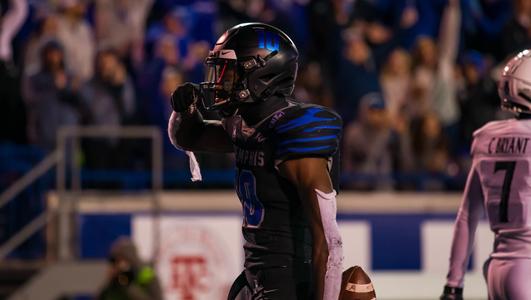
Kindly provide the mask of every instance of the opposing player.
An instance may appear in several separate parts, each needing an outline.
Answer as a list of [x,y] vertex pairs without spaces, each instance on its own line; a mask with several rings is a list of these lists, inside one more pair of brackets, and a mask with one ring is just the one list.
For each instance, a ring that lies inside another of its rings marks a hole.
[[[251,299],[318,299],[337,300],[340,292],[343,253],[342,242],[336,221],[336,192],[334,188],[335,176],[331,166],[335,165],[342,124],[340,117],[329,109],[320,106],[300,104],[291,98],[298,66],[298,51],[289,37],[277,28],[261,23],[246,23],[231,28],[220,37],[205,62],[208,70],[207,80],[199,85],[188,83],[178,87],[172,97],[173,112],[169,125],[169,136],[176,147],[189,151],[236,152],[236,189],[243,208],[243,235],[245,239],[245,269],[231,289],[228,299],[234,299],[242,282]],[[222,117],[221,121],[204,120],[197,108],[201,104],[207,110],[217,110]]]
[[531,278],[531,106],[531,51],[525,50],[516,56],[505,66],[499,86],[502,107],[516,114],[516,119],[490,122],[475,132],[472,150],[473,161],[456,221],[447,282],[441,299],[462,299],[464,276],[472,248],[476,226],[484,209],[495,237],[493,251],[484,266],[484,274],[487,281],[489,300],[531,300],[531,286],[528,282]]

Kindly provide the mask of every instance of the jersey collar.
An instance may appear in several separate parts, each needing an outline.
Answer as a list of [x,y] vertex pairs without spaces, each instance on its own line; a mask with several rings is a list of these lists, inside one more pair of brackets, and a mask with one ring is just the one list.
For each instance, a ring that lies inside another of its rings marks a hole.
[[252,127],[256,127],[272,115],[278,111],[288,107],[289,103],[284,97],[272,96],[266,100],[258,103],[249,104],[240,106],[238,114],[239,113],[248,126]]

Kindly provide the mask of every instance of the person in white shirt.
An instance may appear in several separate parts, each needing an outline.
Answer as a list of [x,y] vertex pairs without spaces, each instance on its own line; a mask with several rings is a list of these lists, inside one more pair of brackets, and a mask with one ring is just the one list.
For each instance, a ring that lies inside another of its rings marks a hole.
[[484,266],[484,274],[487,281],[489,300],[531,300],[531,286],[528,282],[531,278],[531,50],[524,50],[510,60],[504,68],[499,85],[499,92],[502,108],[513,112],[517,118],[490,122],[475,132],[471,151],[473,159],[462,201],[457,215],[450,257],[449,273],[441,300],[462,299],[465,273],[471,253],[477,224],[484,210],[495,238],[493,250]]
[[57,37],[63,46],[65,51],[65,60],[69,70],[82,84],[92,78],[94,70],[94,62],[96,51],[96,46],[92,29],[88,22],[84,18],[87,11],[87,0],[60,0],[61,13],[58,18]]

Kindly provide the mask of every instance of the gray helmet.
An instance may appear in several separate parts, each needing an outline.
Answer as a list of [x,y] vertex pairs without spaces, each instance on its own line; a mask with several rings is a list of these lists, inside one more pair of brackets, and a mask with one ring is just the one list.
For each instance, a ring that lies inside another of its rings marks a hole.
[[243,23],[229,29],[220,37],[206,59],[205,64],[207,68],[206,81],[201,84],[203,103],[204,107],[208,110],[220,109],[228,106],[263,101],[272,95],[290,96],[293,91],[298,67],[298,51],[292,40],[283,32],[277,28],[263,23]]
[[511,59],[504,68],[499,85],[498,92],[501,99],[502,108],[510,111],[518,115],[519,113],[531,114],[531,50],[523,50]]

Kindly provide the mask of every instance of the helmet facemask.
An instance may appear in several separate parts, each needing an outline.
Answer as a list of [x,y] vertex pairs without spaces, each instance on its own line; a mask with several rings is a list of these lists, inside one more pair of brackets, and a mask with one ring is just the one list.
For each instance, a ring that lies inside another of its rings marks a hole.
[[531,115],[531,50],[524,50],[508,61],[503,70],[501,78],[498,87],[498,93],[501,99],[502,108],[511,112],[518,116],[523,115]]
[[206,76],[205,81],[200,84],[203,105],[206,110],[217,110],[227,106],[231,102],[238,84],[238,68],[236,56],[233,50],[222,50],[218,51],[211,51],[205,61],[206,71]]
[[512,112],[516,114],[531,114],[531,82],[511,77],[504,77],[500,82],[498,88],[498,93],[501,99],[501,105],[503,109]]
[[[205,62],[206,69],[206,81],[200,84],[202,92],[203,105],[206,110],[219,110],[228,109],[232,111],[240,105],[244,103],[254,103],[259,99],[272,93],[276,89],[270,89],[266,91],[265,86],[269,85],[273,86],[277,89],[281,87],[278,83],[272,84],[263,80],[270,75],[267,71],[262,69],[268,62],[272,58],[278,54],[278,51],[273,51],[263,58],[259,55],[237,59],[234,50],[219,50],[217,51],[211,51]],[[261,83],[254,86],[256,94],[253,94],[248,87],[248,83],[250,76],[254,76],[253,80]],[[281,77],[275,74],[277,79]],[[272,81],[273,77],[267,80]]]

